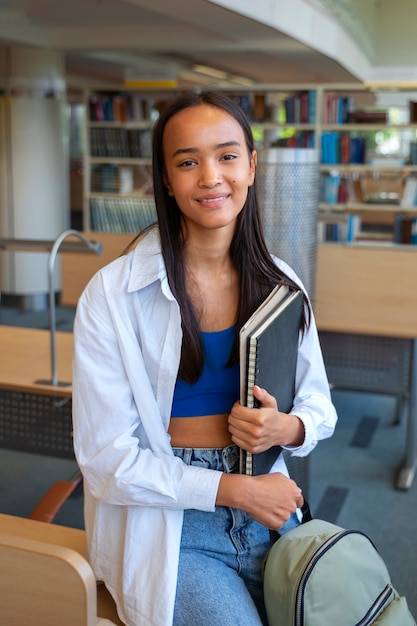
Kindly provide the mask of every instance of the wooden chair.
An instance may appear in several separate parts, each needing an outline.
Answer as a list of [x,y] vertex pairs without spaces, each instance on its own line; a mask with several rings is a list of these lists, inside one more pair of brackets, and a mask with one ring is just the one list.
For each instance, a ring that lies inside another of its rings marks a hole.
[[49,523],[53,522],[57,514],[66,501],[82,484],[82,475],[80,471],[77,471],[72,477],[66,480],[58,481],[51,486],[36,505],[29,515],[29,519],[41,521]]
[[97,585],[93,571],[84,556],[85,544],[85,531],[22,518],[0,514],[0,557],[2,582],[0,586],[1,623],[10,626],[34,625],[51,626],[124,626],[118,617],[115,604],[103,584]]

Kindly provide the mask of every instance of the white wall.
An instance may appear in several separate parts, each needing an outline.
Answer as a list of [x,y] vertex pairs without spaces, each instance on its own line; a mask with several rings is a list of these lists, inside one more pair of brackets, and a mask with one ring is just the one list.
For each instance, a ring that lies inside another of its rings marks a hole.
[[367,77],[370,65],[367,57],[352,38],[341,27],[328,12],[315,2],[311,2],[307,0],[247,0],[209,0],[214,4],[224,7],[246,16],[254,20],[268,25],[292,37],[338,62],[359,79],[363,80]]
[[417,4],[416,0],[379,0],[377,7],[376,16],[377,36],[375,45],[376,51],[376,66],[417,66],[417,38],[416,34],[417,24]]

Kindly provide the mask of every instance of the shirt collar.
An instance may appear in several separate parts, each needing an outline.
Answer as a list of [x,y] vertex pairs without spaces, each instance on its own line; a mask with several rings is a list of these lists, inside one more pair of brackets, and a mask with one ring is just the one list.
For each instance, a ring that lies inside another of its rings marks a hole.
[[137,291],[149,285],[158,280],[161,282],[161,287],[168,296],[172,298],[171,292],[168,286],[167,275],[162,255],[158,228],[154,227],[146,233],[133,250],[129,254],[131,257],[131,268],[128,286],[128,292]]

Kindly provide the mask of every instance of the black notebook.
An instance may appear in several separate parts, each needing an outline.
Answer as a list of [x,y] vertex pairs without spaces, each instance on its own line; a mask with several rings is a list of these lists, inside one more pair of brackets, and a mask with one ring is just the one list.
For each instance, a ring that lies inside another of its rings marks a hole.
[[[243,327],[240,332],[240,403],[251,408],[259,406],[252,389],[255,384],[265,389],[277,399],[279,411],[289,413],[293,405],[295,390],[295,381],[300,327],[303,308],[303,293],[299,290],[290,290],[285,286],[277,286]],[[246,474],[255,475],[268,473],[281,451],[281,446],[274,446],[264,452],[255,455],[241,449],[240,472]]]

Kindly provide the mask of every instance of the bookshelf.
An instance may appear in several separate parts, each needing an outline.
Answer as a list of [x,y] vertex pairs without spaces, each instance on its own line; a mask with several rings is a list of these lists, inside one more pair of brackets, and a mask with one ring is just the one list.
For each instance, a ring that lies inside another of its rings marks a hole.
[[[348,222],[367,226],[361,236],[382,241],[398,239],[398,243],[415,243],[400,238],[400,221],[417,229],[417,196],[405,193],[417,178],[417,125],[414,95],[409,94],[408,116],[391,120],[391,108],[378,103],[384,88],[375,89],[359,83],[353,84],[289,85],[258,85],[246,88],[234,87],[220,88],[239,102],[251,121],[257,148],[272,147],[315,147],[321,150],[321,191],[319,240],[324,242],[331,232],[339,231],[343,242],[346,236]],[[84,160],[83,230],[134,234],[154,219],[151,167],[151,135],[153,125],[165,103],[179,92],[182,88],[113,88],[103,87],[85,92],[87,149]],[[387,136],[395,136],[399,145],[392,147],[390,155],[380,152],[388,145]]]
[[175,90],[136,90],[124,88],[119,89],[103,87],[97,90],[89,90],[85,92],[86,126],[86,151],[84,159],[84,181],[83,226],[84,230],[112,233],[136,233],[155,219],[155,210],[153,198],[151,160],[151,145],[152,127],[167,99],[173,96]]
[[[86,91],[84,97],[86,112],[86,149],[84,161],[83,208],[83,231],[135,234],[155,218],[152,191],[151,158],[151,135],[153,125],[165,103],[184,89],[178,88],[162,89],[146,88],[104,87]],[[299,96],[285,86],[261,85],[254,88],[231,87],[220,88],[237,101],[245,111],[252,124],[257,148],[287,145],[293,147],[314,147],[316,129],[315,114],[316,88],[303,89]],[[285,108],[291,121],[282,118],[282,113]]]
[[[417,241],[417,163],[415,152],[417,129],[414,101],[416,93],[390,88],[374,88],[363,86],[336,85],[320,87],[320,110],[317,119],[317,140],[322,153],[321,176],[321,189],[319,241],[360,242],[365,241],[383,244],[405,244],[414,245]],[[392,106],[392,93],[397,93],[402,106]]]

